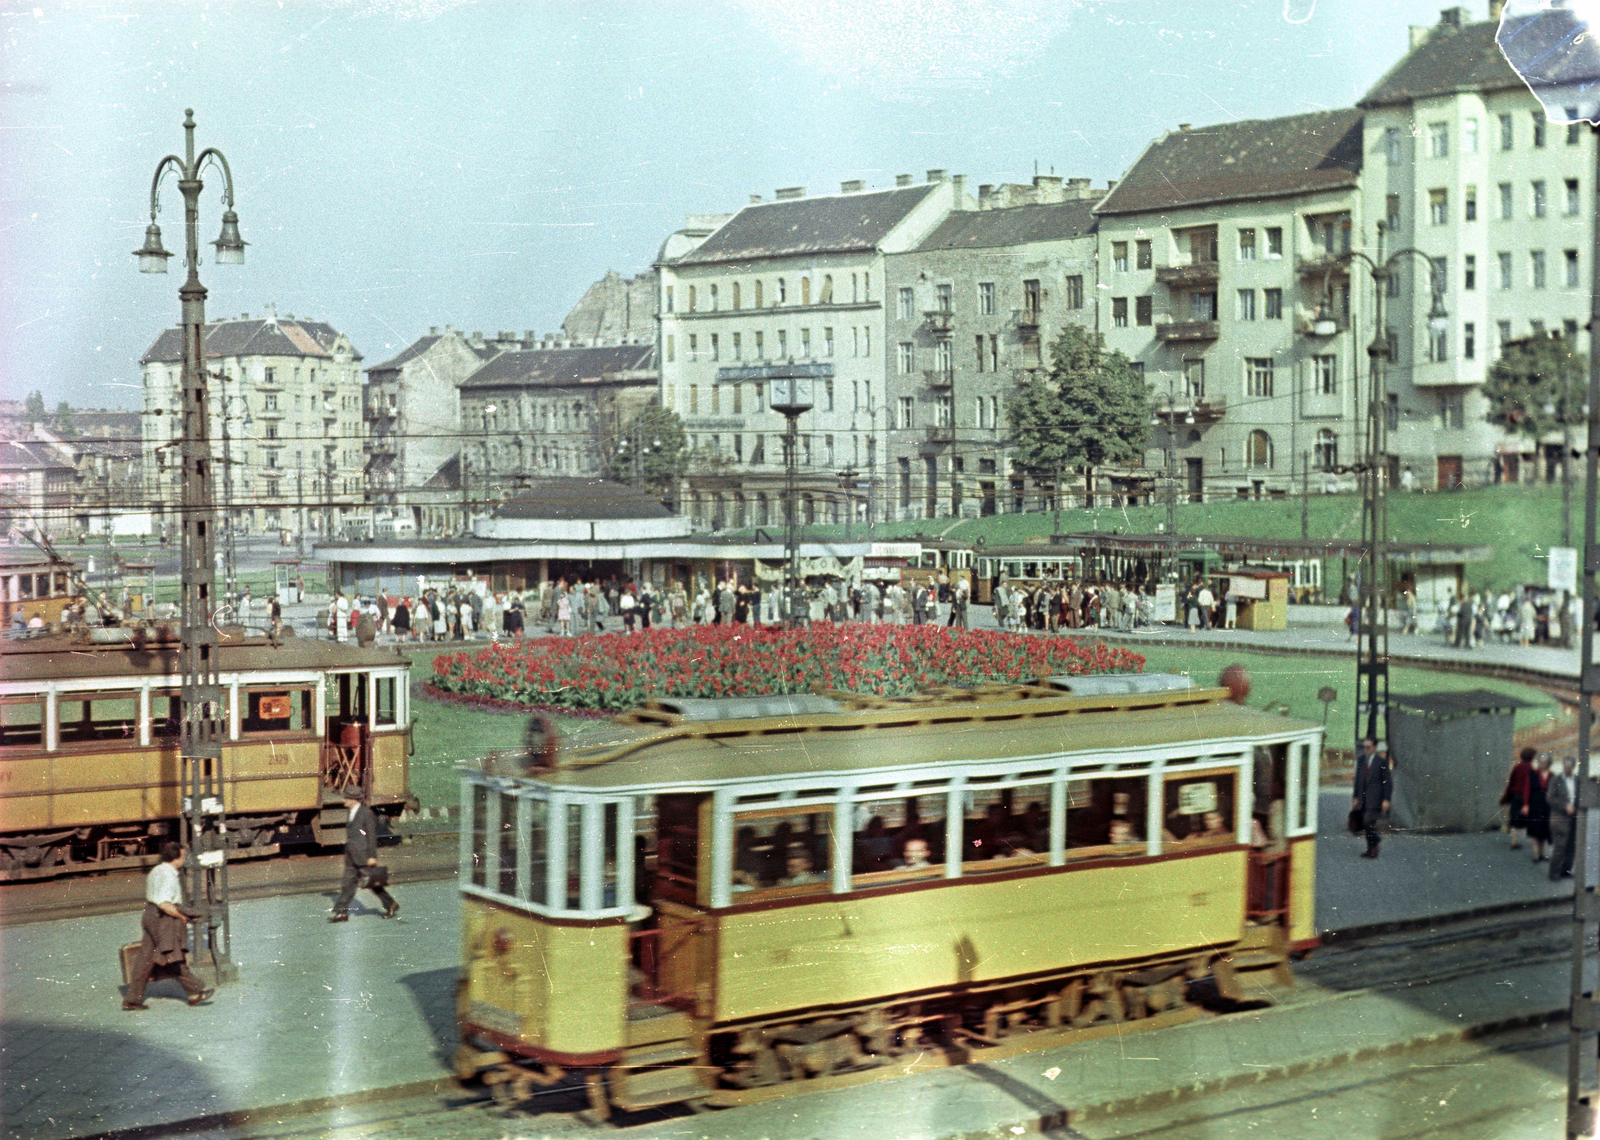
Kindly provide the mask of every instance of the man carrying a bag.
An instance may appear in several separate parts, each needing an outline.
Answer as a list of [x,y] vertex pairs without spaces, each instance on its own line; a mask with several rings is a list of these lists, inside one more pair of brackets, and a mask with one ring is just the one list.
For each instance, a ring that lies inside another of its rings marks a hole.
[[349,814],[346,832],[345,861],[340,891],[328,922],[344,922],[349,920],[348,909],[364,873],[368,876],[366,885],[384,906],[383,918],[393,918],[399,913],[398,903],[384,890],[387,880],[386,873],[378,867],[377,844],[379,823],[375,813],[365,804],[363,794],[359,788],[352,786],[343,790],[343,802]]

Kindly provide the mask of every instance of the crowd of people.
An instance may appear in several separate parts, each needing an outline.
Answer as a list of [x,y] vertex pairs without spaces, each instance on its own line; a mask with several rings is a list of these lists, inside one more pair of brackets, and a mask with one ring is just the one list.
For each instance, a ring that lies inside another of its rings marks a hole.
[[[1523,649],[1535,644],[1562,645],[1566,643],[1564,632],[1576,631],[1582,601],[1575,595],[1568,596],[1564,606],[1552,596],[1539,596],[1525,587],[1498,592],[1486,590],[1449,595],[1440,614],[1437,632],[1453,647],[1470,649],[1489,642],[1515,643]],[[1418,633],[1417,607],[1414,596],[1408,590],[1401,597],[1400,614],[1403,632]]]
[[996,624],[1009,632],[1019,632],[1026,629],[1047,632],[1083,629],[1102,629],[1130,631],[1153,623],[1154,595],[1112,582],[1078,582],[1050,581],[1029,587],[1019,582],[1001,583],[994,588],[993,596]]
[[1533,747],[1524,747],[1510,771],[1501,803],[1508,808],[1512,851],[1521,849],[1524,837],[1530,845],[1534,864],[1548,863],[1549,878],[1553,880],[1571,876],[1574,857],[1574,823],[1577,807],[1577,784],[1574,759],[1571,755],[1561,758],[1559,772],[1550,753],[1540,753]]

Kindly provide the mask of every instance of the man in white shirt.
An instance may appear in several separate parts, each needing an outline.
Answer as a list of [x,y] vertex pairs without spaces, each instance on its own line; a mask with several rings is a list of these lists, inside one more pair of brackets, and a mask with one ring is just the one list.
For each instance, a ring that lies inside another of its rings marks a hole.
[[146,906],[141,920],[142,942],[123,1003],[123,1010],[147,1010],[143,994],[152,975],[159,969],[165,976],[174,976],[185,991],[189,1006],[199,1005],[214,994],[188,968],[186,958],[186,926],[191,914],[184,909],[179,871],[185,864],[185,854],[177,842],[167,841],[161,845],[161,861],[148,873],[146,887]]
[[1212,611],[1215,605],[1215,596],[1210,589],[1208,584],[1203,584],[1197,597],[1200,626],[1201,630],[1210,630],[1212,621]]

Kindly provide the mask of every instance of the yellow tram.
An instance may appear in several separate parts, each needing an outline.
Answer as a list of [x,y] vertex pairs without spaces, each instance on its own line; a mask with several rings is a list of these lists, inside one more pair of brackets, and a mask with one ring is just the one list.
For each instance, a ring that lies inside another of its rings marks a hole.
[[1202,1015],[1188,1000],[1189,984],[1202,981],[1234,999],[1286,980],[1288,955],[1316,944],[1313,908],[1320,726],[1244,707],[1174,676],[1103,676],[951,690],[902,701],[829,695],[739,700],[659,700],[617,720],[611,742],[564,754],[549,746],[463,770],[460,890],[464,908],[457,1075],[482,1078],[510,1099],[582,1070],[596,1113],[680,1102],[734,1105],[825,1085],[1046,1047],[1080,1035],[1175,1023]]
[[[177,746],[181,677],[177,641],[160,626],[147,635],[125,626],[4,643],[0,650],[0,881],[153,863],[161,840],[177,835],[180,806],[180,760]],[[409,659],[392,652],[297,638],[274,642],[233,629],[222,630],[218,665],[225,696],[224,781],[230,846],[238,856],[276,854],[286,844],[343,843],[345,814],[338,792],[350,784],[362,785],[379,815],[396,815],[409,800]]]

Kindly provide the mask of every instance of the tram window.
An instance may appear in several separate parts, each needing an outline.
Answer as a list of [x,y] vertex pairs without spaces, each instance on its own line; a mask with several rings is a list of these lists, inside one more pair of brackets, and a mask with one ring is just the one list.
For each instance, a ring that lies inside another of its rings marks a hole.
[[653,888],[658,897],[691,904],[698,903],[701,814],[708,797],[701,795],[673,793],[656,796],[657,836],[657,855]]
[[487,824],[490,789],[473,783],[470,787],[471,805],[471,882],[478,886],[485,886],[487,881],[487,851],[488,837]]
[[68,575],[64,572],[55,572],[54,579],[53,596],[65,596],[68,592]]
[[514,897],[516,893],[517,851],[517,797],[511,794],[500,793],[498,890],[501,894]]
[[1049,784],[969,789],[962,838],[963,874],[1006,870],[1047,861],[1049,851],[1050,793]]
[[245,705],[241,717],[241,731],[247,733],[304,731],[312,720],[312,693],[310,689],[267,689],[246,691],[243,695]]
[[1292,822],[1296,831],[1314,826],[1317,817],[1318,791],[1313,762],[1313,746],[1309,743],[1302,743],[1297,746],[1299,754],[1299,787],[1302,803],[1298,819]]
[[734,859],[731,890],[733,899],[744,902],[754,894],[801,894],[826,892],[830,881],[833,812],[831,805],[810,805],[760,809],[734,814]]
[[1285,842],[1287,788],[1288,744],[1276,744],[1256,747],[1253,756],[1252,805],[1252,842],[1261,841],[1256,845],[1279,847]]
[[27,746],[39,746],[43,740],[43,701],[39,697],[27,698],[13,698],[0,701],[0,747]]
[[1147,793],[1144,776],[1069,780],[1068,789],[1067,845],[1074,858],[1143,854]]
[[165,691],[152,691],[150,699],[151,735],[156,738],[171,738],[179,735],[182,716],[180,692],[171,690]]
[[96,695],[89,699],[60,699],[57,706],[57,721],[60,731],[59,739],[64,743],[79,743],[106,740],[138,740],[139,701],[137,695],[131,694],[116,696]]
[[1177,773],[1167,777],[1164,784],[1163,822],[1164,839],[1170,844],[1180,848],[1232,843],[1236,834],[1236,776],[1234,772]]
[[395,725],[397,721],[397,680],[393,677],[376,677],[375,682],[375,702],[374,718],[377,725]]
[[854,808],[853,885],[858,888],[942,875],[945,853],[947,796],[943,791],[937,793],[857,802]]
[[32,599],[34,595],[34,580],[32,574],[20,574],[17,578],[20,597],[24,599]]
[[529,829],[523,838],[529,857],[528,899],[534,903],[544,905],[547,900],[548,857],[547,856],[549,803],[543,800],[531,799],[526,801],[529,809]]

